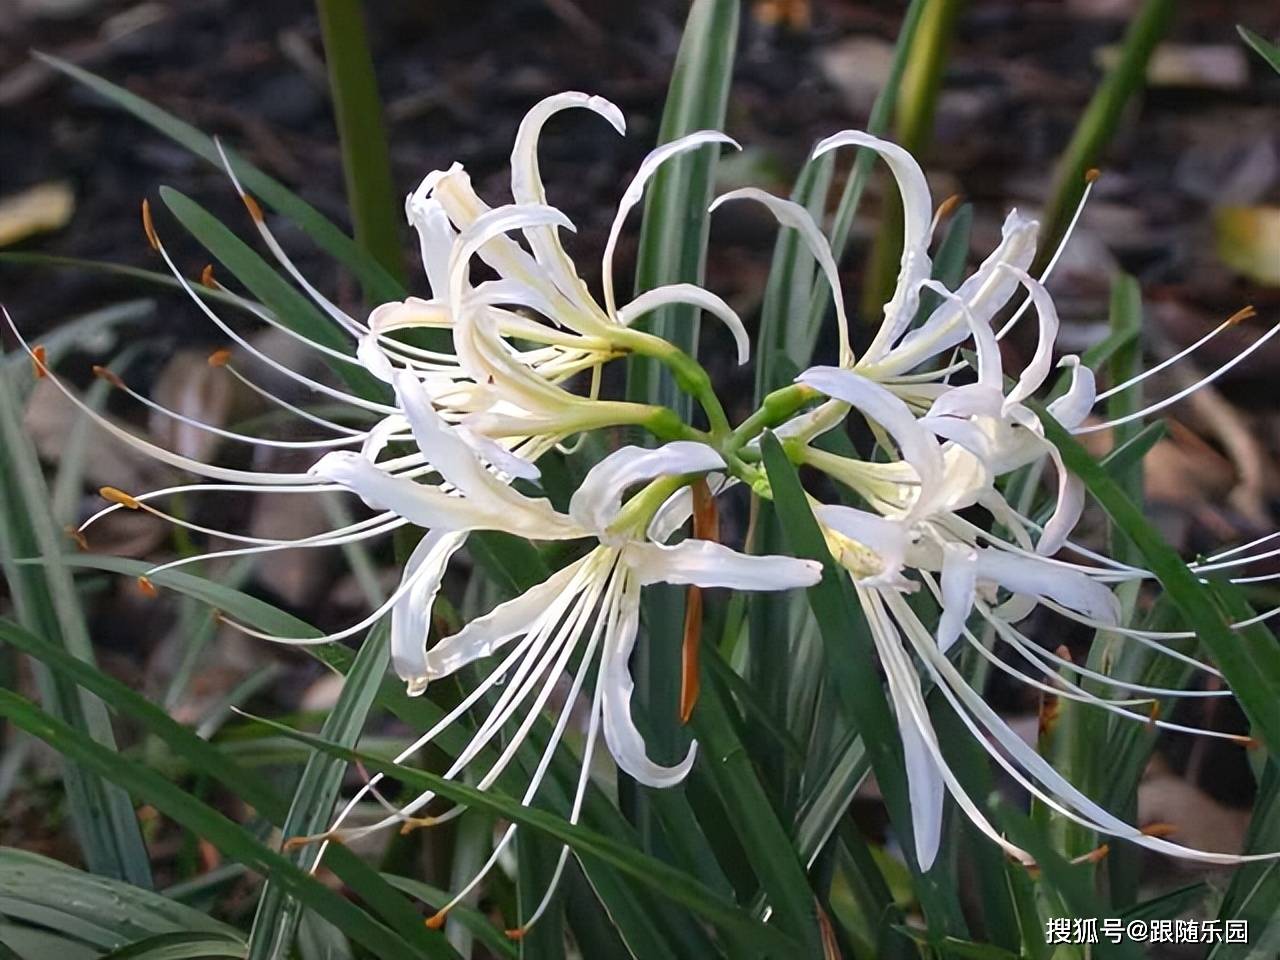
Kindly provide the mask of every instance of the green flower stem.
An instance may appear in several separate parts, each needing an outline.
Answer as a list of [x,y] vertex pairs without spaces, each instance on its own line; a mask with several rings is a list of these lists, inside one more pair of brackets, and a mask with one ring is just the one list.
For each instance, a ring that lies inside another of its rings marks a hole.
[[729,447],[735,454],[744,445],[754,439],[765,429],[780,425],[800,410],[805,405],[818,397],[817,392],[804,384],[793,384],[771,392],[765,396],[759,409],[739,425],[730,436]]
[[615,343],[633,352],[659,361],[669,369],[678,388],[695,399],[706,413],[712,438],[717,440],[727,437],[731,432],[726,412],[714,390],[710,376],[702,365],[675,345],[660,337],[630,328],[610,332],[610,339]]

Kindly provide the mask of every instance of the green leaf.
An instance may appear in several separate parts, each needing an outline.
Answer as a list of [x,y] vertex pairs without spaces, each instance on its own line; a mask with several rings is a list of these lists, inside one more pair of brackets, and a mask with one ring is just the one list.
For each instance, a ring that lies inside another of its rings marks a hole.
[[[393,277],[403,285],[402,255],[398,233],[400,218],[396,208],[383,115],[361,0],[317,0],[333,103],[342,152],[347,196],[354,222],[357,243]],[[367,302],[378,302],[378,286],[364,290]]]
[[[219,748],[173,720],[162,709],[114,679],[85,664],[56,647],[13,624],[0,620],[0,639],[49,665],[52,669],[100,697],[111,708],[132,718],[196,769],[234,792],[244,803],[275,824],[283,824],[287,814],[287,804],[269,788],[266,780],[247,771]],[[440,936],[423,928],[419,913],[360,859],[340,845],[331,845],[324,860],[351,888],[392,923],[401,934],[419,946],[419,956],[448,958],[452,955]]]
[[324,886],[285,858],[265,847],[241,826],[197,800],[160,775],[104,747],[9,691],[0,690],[0,714],[71,760],[125,788],[167,816],[213,844],[226,855],[264,875],[269,875],[283,888],[323,916],[351,938],[386,960],[417,958],[424,955],[361,908]]
[[[340,695],[325,720],[320,735],[349,748],[358,742],[379,687],[389,665],[388,623],[384,620],[366,636],[346,677]],[[345,764],[319,752],[313,752],[298,782],[282,832],[284,838],[313,836],[327,829],[346,768]],[[289,951],[301,917],[300,904],[270,878],[259,900],[249,943],[249,960],[270,960]],[[318,847],[310,845],[286,854],[300,869],[310,870],[316,862]]]
[[264,719],[255,721],[350,762],[360,762],[368,770],[392,777],[419,792],[430,790],[447,800],[491,813],[523,826],[528,826],[569,846],[578,854],[593,857],[608,863],[633,880],[686,907],[729,934],[741,937],[783,957],[798,948],[796,942],[774,927],[762,924],[688,875],[584,826],[571,824],[558,815],[524,805],[512,798],[491,790],[484,791],[411,767],[381,759],[328,742],[319,737]]
[[[10,370],[0,377],[0,559],[18,619],[31,628],[55,639],[69,653],[92,664],[93,650],[70,573],[59,558],[64,538],[49,510],[51,501],[32,443],[23,426],[21,411]],[[149,858],[129,796],[98,777],[67,763],[63,773],[71,821],[88,867],[93,871],[149,888],[151,881]],[[109,749],[115,749],[114,732],[102,703],[42,670],[36,670],[41,698],[50,711]],[[44,568],[18,564],[18,556],[44,556]]]
[[[369,253],[311,206],[278,182],[228,150],[227,154],[235,173],[247,190],[295,223],[329,254],[353,271],[372,300],[380,302],[403,299],[405,291],[399,282]],[[59,58],[36,52],[35,56],[98,94],[215,166],[222,166],[215,142],[200,131],[123,88]]]
[[[635,293],[676,282],[701,282],[708,232],[708,208],[712,198],[719,145],[708,145],[667,162],[647,187],[635,280]],[[657,141],[662,144],[702,129],[721,129],[724,125],[738,32],[740,4],[737,0],[694,0],[687,18],[671,78]],[[679,394],[671,377],[652,360],[633,358],[628,360],[627,399],[674,407],[688,421],[691,409],[688,399]],[[681,305],[662,308],[641,325],[692,355],[696,355],[700,310]]]
[[1280,73],[1280,46],[1270,42],[1254,31],[1242,25],[1238,25],[1237,30],[1243,40],[1271,66],[1273,70]]
[[388,388],[361,365],[351,353],[351,340],[337,325],[219,220],[194,201],[172,188],[162,187],[159,194],[167,207],[189,232],[218,260],[284,325],[307,341],[349,354],[351,361],[341,361],[328,354],[321,355],[340,378],[359,396],[369,398],[385,396]]
[[1037,410],[1048,438],[1058,448],[1068,469],[1080,477],[1119,530],[1128,538],[1206,647],[1237,697],[1256,732],[1273,752],[1280,750],[1280,713],[1275,706],[1280,700],[1280,662],[1274,637],[1231,630],[1217,598],[1227,592],[1227,585],[1204,586],[1173,549],[1166,544],[1141,511],[1125,495],[1119,485],[1058,422],[1042,410]]
[[114,951],[104,956],[102,960],[211,960],[215,958],[244,958],[246,946],[243,940],[234,936],[220,936],[198,933],[168,933],[154,936]]
[[1134,94],[1144,86],[1147,65],[1153,51],[1166,32],[1177,5],[1173,0],[1146,0],[1126,32],[1118,59],[1099,85],[1077,124],[1071,139],[1058,161],[1049,200],[1042,219],[1041,242],[1036,264],[1031,272],[1038,274],[1051,256],[1084,191],[1086,172],[1099,163],[1105,148],[1118,127],[1126,105]]
[[121,881],[80,871],[54,860],[26,851],[0,846],[0,915],[50,929],[104,950],[114,949],[144,938],[175,932],[198,932],[203,935],[233,936],[234,929],[196,910],[155,893]]

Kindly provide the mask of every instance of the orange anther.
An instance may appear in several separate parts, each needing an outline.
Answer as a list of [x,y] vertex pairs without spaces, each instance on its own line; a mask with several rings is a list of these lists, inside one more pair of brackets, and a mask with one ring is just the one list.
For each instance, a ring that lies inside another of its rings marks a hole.
[[226,348],[221,348],[211,353],[207,359],[208,365],[212,367],[222,367],[226,365],[231,358],[232,354],[231,350]]
[[200,283],[204,286],[211,289],[217,289],[218,285],[214,275],[214,269],[212,264],[207,264],[202,270],[200,277]]
[[48,376],[47,361],[47,353],[46,348],[42,345],[35,345],[31,351],[31,361],[34,376],[39,380]]
[[433,930],[438,930],[442,928],[445,922],[447,915],[445,911],[440,911],[427,918],[424,922],[426,927]]
[[1226,323],[1233,326],[1256,316],[1258,311],[1251,305],[1247,305],[1228,317]]
[[951,214],[962,202],[962,196],[959,194],[953,194],[949,196],[939,205],[935,214],[935,221],[940,221]]
[[1140,827],[1140,832],[1144,835],[1159,838],[1166,837],[1177,833],[1177,828],[1174,824],[1166,822],[1157,822]]
[[139,589],[146,597],[153,599],[159,595],[159,591],[155,584],[147,576],[139,576],[136,581]]
[[89,547],[87,540],[82,531],[73,526],[68,525],[64,529],[65,533],[76,543],[78,549],[82,551],[88,551]]
[[1101,175],[1101,171],[1095,167],[1091,167],[1085,171],[1084,178],[1086,183],[1095,183]]
[[507,938],[513,941],[520,941],[526,936],[527,930],[521,927],[504,930],[504,933]]
[[108,486],[100,487],[99,493],[103,498],[107,500],[133,510],[139,509],[142,505],[136,498],[114,487]]
[[262,223],[264,219],[263,211],[255,199],[250,194],[245,194],[241,197],[244,203],[255,223]]
[[125,385],[121,378],[115,373],[106,367],[99,365],[93,365],[92,370],[94,376],[107,382],[115,387],[123,389]]
[[149,243],[154,250],[159,251],[161,247],[158,236],[155,230],[148,200],[144,197],[141,207],[143,227]]

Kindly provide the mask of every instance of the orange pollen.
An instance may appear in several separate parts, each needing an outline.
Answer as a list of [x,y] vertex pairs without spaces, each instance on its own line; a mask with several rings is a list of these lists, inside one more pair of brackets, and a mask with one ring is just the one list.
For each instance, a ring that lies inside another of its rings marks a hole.
[[1098,168],[1094,167],[1086,170],[1084,177],[1085,182],[1090,184],[1096,182],[1101,175],[1101,171]]
[[1228,317],[1227,324],[1234,326],[1246,320],[1251,319],[1257,315],[1256,309],[1251,305],[1247,305]]
[[289,851],[305,847],[321,841],[341,842],[337,836],[322,835],[318,836],[297,836],[286,839],[282,845],[282,851]]
[[242,199],[251,216],[256,223],[262,223],[264,219],[263,211],[255,199],[250,194],[244,194]]
[[1095,849],[1072,860],[1072,864],[1078,864],[1087,863],[1096,864],[1105,858],[1109,853],[1109,845],[1104,843]]
[[527,930],[524,928],[519,927],[505,930],[504,933],[507,938],[513,941],[520,941],[526,936]]
[[124,389],[125,385],[121,378],[115,373],[106,367],[99,365],[93,365],[92,370],[94,376],[107,382],[113,386],[119,388]]
[[34,376],[38,379],[42,379],[48,376],[47,361],[47,352],[45,346],[39,344],[34,346],[31,352],[31,361]]
[[139,589],[146,597],[153,599],[159,595],[159,591],[155,584],[147,576],[139,576],[136,581]]
[[952,194],[945,199],[939,206],[934,217],[940,221],[952,213],[962,202],[962,196],[959,194]]
[[1144,835],[1159,838],[1166,837],[1177,833],[1177,828],[1174,824],[1165,822],[1157,822],[1140,827],[1140,832]]
[[89,547],[87,539],[82,531],[73,526],[68,525],[64,529],[66,533],[76,544],[78,549],[82,551],[87,551]]
[[104,499],[123,506],[132,510],[140,509],[142,503],[132,496],[114,487],[108,486],[100,487],[99,493]]
[[447,911],[440,911],[427,918],[424,922],[426,927],[433,930],[438,930],[442,928],[445,922],[447,915]]
[[158,252],[161,248],[160,242],[154,227],[148,199],[143,198],[141,208],[143,225],[148,241],[153,249]]
[[221,348],[211,353],[207,359],[208,365],[212,367],[223,367],[230,361],[232,354],[231,350],[226,348]]

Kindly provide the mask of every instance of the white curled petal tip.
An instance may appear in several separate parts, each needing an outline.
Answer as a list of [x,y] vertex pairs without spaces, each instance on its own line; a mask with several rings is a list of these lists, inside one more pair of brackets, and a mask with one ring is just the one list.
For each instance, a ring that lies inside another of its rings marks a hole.
[[1093,370],[1083,363],[1077,355],[1066,355],[1056,364],[1060,368],[1069,368],[1071,372],[1071,382],[1067,392],[1057,399],[1048,404],[1047,409],[1066,429],[1072,430],[1080,426],[1087,417],[1095,404],[1097,395],[1096,380]]
[[376,334],[368,334],[360,337],[357,342],[356,357],[365,368],[373,375],[384,382],[391,383],[395,375],[395,369],[378,343]]
[[454,428],[458,436],[482,459],[509,477],[531,480],[540,479],[540,470],[537,465],[511,451],[500,443],[475,432],[467,426],[459,426]]
[[674,441],[653,449],[631,446],[622,448],[608,455],[589,471],[570,500],[569,515],[585,529],[603,530],[614,518],[620,508],[622,495],[633,484],[661,476],[708,472],[725,468],[723,457],[712,447],[695,441]]
[[750,360],[750,339],[744,324],[738,314],[719,296],[693,284],[679,283],[654,288],[641,294],[617,312],[618,323],[627,327],[638,318],[665,305],[677,303],[694,305],[720,319],[728,328],[734,338],[739,366]]
[[974,604],[977,578],[977,550],[966,545],[947,544],[944,550],[941,575],[942,609],[936,635],[939,650],[944,653],[953,645],[960,636]]

